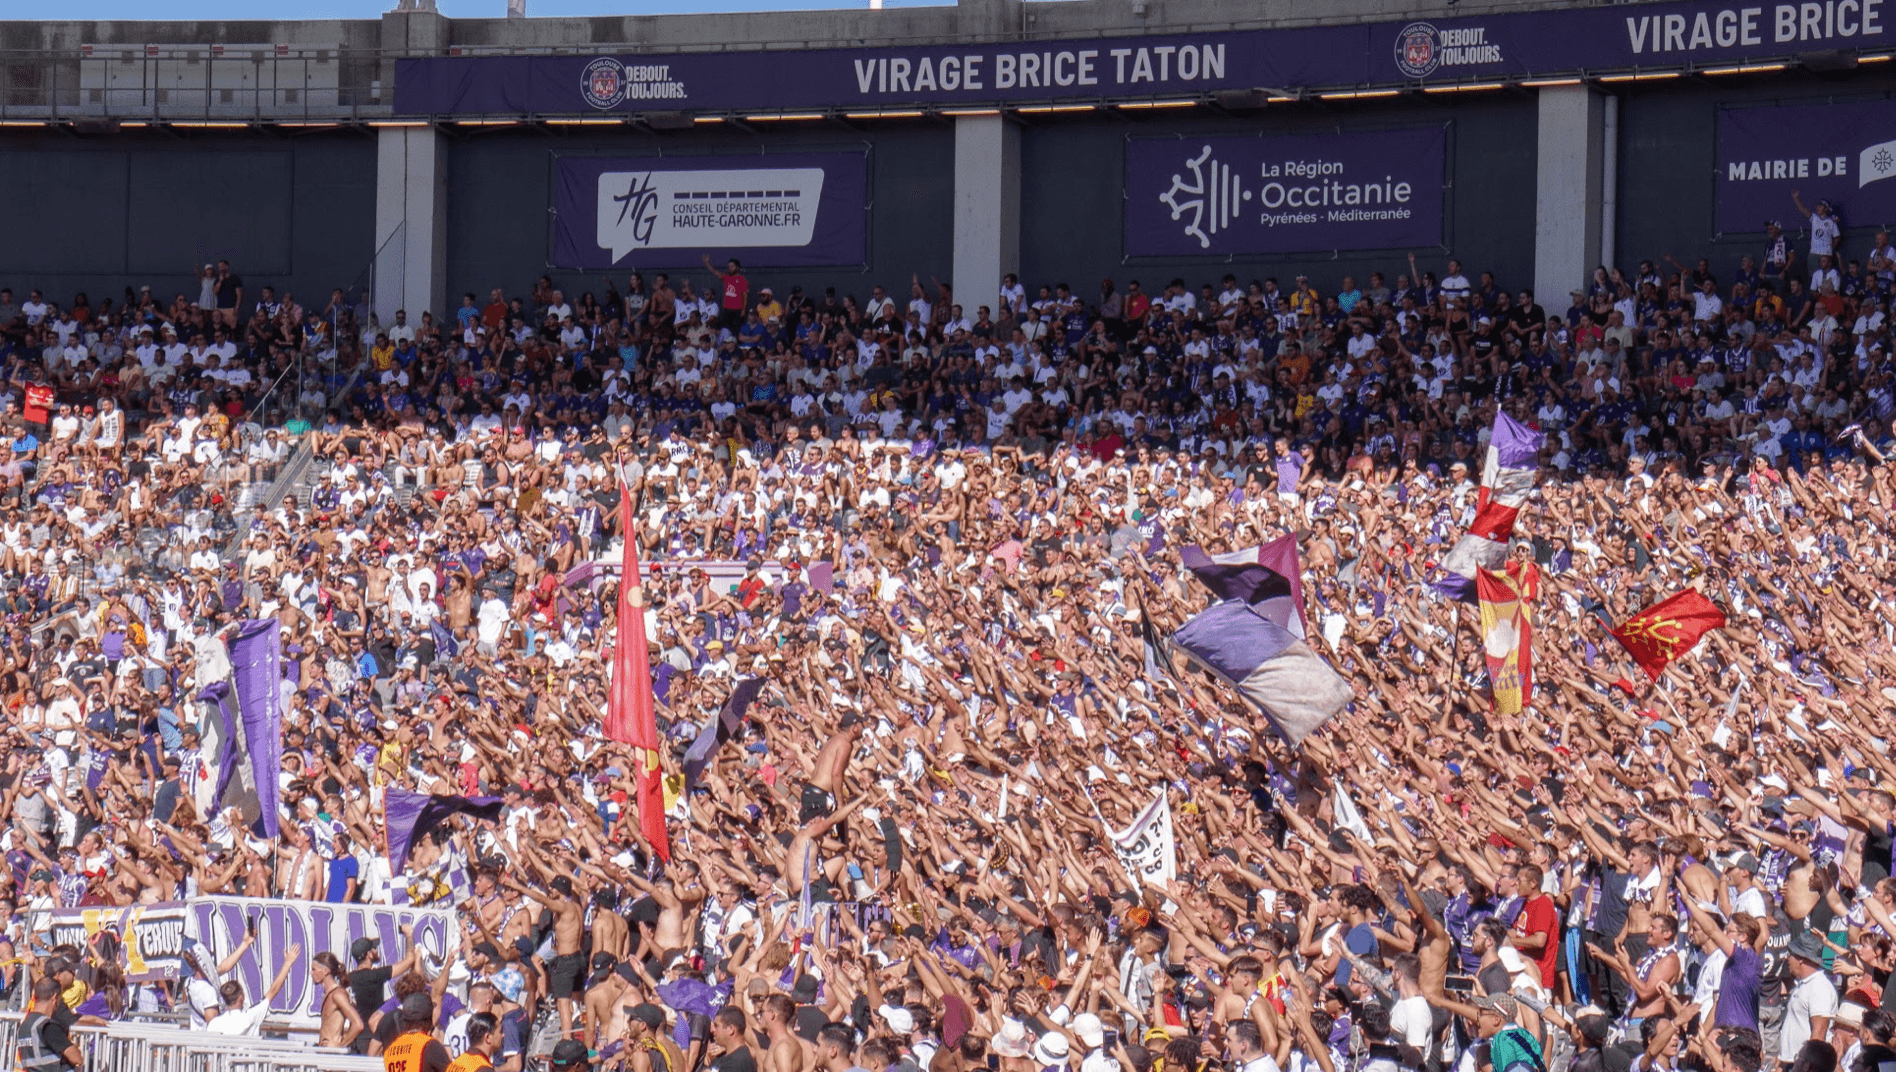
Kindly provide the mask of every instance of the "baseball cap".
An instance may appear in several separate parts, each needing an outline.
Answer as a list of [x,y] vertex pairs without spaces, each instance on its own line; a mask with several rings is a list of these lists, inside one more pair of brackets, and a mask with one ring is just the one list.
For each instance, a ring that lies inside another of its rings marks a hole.
[[379,940],[371,937],[363,937],[355,940],[350,947],[350,956],[352,960],[359,961],[379,945]]
[[1515,1000],[1511,995],[1503,993],[1483,996],[1477,996],[1470,999],[1469,1003],[1477,1008],[1496,1012],[1505,1017],[1511,1019],[1516,1016],[1518,1009]]
[[432,1019],[434,1014],[434,1004],[431,996],[426,990],[406,995],[401,1004],[401,1016],[404,1021],[426,1021]]
[[551,1069],[581,1069],[590,1067],[588,1049],[584,1042],[574,1039],[563,1039],[553,1048],[549,1060]]

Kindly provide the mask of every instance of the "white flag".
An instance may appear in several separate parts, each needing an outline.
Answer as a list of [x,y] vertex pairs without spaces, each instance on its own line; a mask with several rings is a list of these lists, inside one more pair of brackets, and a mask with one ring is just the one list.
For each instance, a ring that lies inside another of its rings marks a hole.
[[1166,791],[1161,787],[1155,799],[1124,833],[1107,830],[1119,859],[1137,883],[1142,886],[1148,881],[1156,879],[1168,885],[1175,881],[1177,872],[1177,858],[1172,815]]
[[1373,834],[1363,819],[1358,809],[1340,782],[1333,782],[1333,825],[1337,828],[1349,830],[1366,843],[1373,843]]
[[1861,151],[1858,164],[1859,188],[1880,180],[1896,177],[1896,139],[1868,146]]

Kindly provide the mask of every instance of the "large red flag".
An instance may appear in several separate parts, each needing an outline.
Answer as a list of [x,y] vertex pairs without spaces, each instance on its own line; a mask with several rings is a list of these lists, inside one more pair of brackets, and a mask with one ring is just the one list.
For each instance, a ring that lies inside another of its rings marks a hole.
[[620,516],[624,545],[618,601],[613,673],[604,730],[607,739],[632,745],[636,754],[634,769],[637,787],[637,808],[643,834],[661,860],[669,861],[669,840],[666,825],[658,733],[645,625],[643,593],[633,510],[628,490],[622,486]]
[[1718,606],[1695,590],[1687,589],[1640,612],[1618,628],[1608,630],[1655,682],[1669,663],[1693,648],[1706,632],[1727,625],[1726,615]]
[[1532,703],[1533,678],[1531,602],[1538,596],[1538,571],[1532,562],[1509,562],[1506,574],[1480,569],[1476,575],[1481,629],[1495,713],[1514,715]]

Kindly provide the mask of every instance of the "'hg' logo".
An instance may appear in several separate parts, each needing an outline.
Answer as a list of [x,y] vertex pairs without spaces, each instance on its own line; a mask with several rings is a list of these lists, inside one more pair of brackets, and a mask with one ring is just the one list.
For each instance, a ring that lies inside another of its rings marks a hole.
[[615,107],[626,99],[627,81],[624,66],[616,59],[609,57],[601,57],[590,63],[584,70],[581,82],[582,94],[587,102],[595,108],[603,110]]
[[621,207],[617,225],[623,227],[630,221],[631,233],[637,245],[641,247],[649,245],[659,209],[659,194],[654,187],[650,172],[631,176],[625,193],[613,196],[613,201]]
[[1398,69],[1409,78],[1424,78],[1436,70],[1441,60],[1439,33],[1431,24],[1419,22],[1406,25],[1398,35],[1395,46],[1395,59]]
[[1252,191],[1244,190],[1240,179],[1229,165],[1210,159],[1213,149],[1207,144],[1198,155],[1183,162],[1193,177],[1188,181],[1176,173],[1171,176],[1172,186],[1157,198],[1170,209],[1173,222],[1190,217],[1183,230],[1186,235],[1196,238],[1201,248],[1210,248],[1212,235],[1230,228],[1239,217],[1239,205],[1252,199]]

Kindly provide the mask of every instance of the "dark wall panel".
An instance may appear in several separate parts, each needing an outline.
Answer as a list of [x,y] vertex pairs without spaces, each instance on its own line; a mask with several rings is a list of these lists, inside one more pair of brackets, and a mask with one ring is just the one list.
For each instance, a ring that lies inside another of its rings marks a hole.
[[[1717,169],[1717,118],[1720,107],[1887,99],[1896,94],[1896,74],[1882,65],[1842,74],[1822,75],[1795,72],[1743,81],[1727,80],[1713,85],[1669,82],[1631,89],[1623,95],[1621,107],[1619,208],[1616,233],[1619,267],[1630,270],[1642,259],[1657,261],[1668,252],[1689,266],[1703,255],[1722,278],[1728,278],[1743,254],[1760,254],[1764,244],[1762,218],[1749,233],[1719,234],[1716,223]],[[1879,221],[1845,219],[1844,255],[1869,247]],[[1794,235],[1806,226],[1787,197],[1777,218]]]
[[[808,289],[834,285],[839,293],[866,296],[874,281],[905,294],[911,273],[948,279],[952,265],[953,131],[940,122],[881,126],[859,133],[821,126],[776,128],[764,136],[741,131],[696,131],[657,135],[628,132],[560,134],[520,131],[484,131],[453,135],[449,150],[448,290],[453,305],[470,290],[483,298],[497,285],[512,295],[525,294],[536,277],[548,273],[571,298],[587,291],[604,295],[606,274],[547,269],[553,155],[684,156],[738,154],[754,157],[765,147],[778,152],[870,149],[870,224],[867,267],[749,271],[753,289],[769,285],[781,296],[793,282]],[[641,268],[635,253],[615,267],[610,276],[622,289],[630,273]],[[693,272],[694,287],[703,284],[705,273]]]
[[126,235],[128,269],[135,274],[175,272],[181,259],[186,266],[226,259],[243,267],[245,276],[287,276],[293,269],[290,191],[295,189],[295,153],[287,149],[275,151],[173,152],[143,152],[130,155],[130,216]]
[[1150,293],[1175,275],[1194,285],[1232,273],[1244,281],[1274,275],[1286,284],[1301,270],[1326,293],[1348,274],[1365,287],[1370,270],[1381,270],[1390,280],[1406,269],[1406,250],[1344,251],[1243,258],[1123,260],[1125,140],[1129,137],[1270,135],[1389,130],[1449,123],[1444,245],[1415,251],[1420,269],[1441,273],[1448,255],[1460,257],[1469,273],[1491,268],[1504,285],[1524,285],[1532,278],[1536,104],[1529,94],[1498,95],[1448,104],[1436,101],[1390,102],[1377,107],[1299,107],[1266,112],[1255,118],[1215,117],[1203,112],[1155,114],[1145,121],[1120,114],[1032,125],[1022,133],[1023,229],[1021,277],[1029,284],[1064,280],[1090,299],[1102,278],[1114,278],[1123,291],[1127,278],[1138,278]]
[[374,231],[375,140],[365,132],[302,135],[133,133],[81,137],[61,132],[20,130],[0,133],[0,202],[9,208],[8,237],[0,243],[0,284],[21,293],[36,287],[63,305],[81,290],[96,300],[147,284],[166,299],[178,292],[196,298],[192,266],[227,256],[253,295],[266,283],[294,293],[306,304],[326,300],[330,288],[366,282]]
[[15,288],[23,298],[26,290],[55,274],[124,270],[127,193],[127,158],[123,153],[56,150],[33,152],[6,151],[0,146],[0,205],[6,205],[8,237],[0,243],[0,275],[23,280]]

